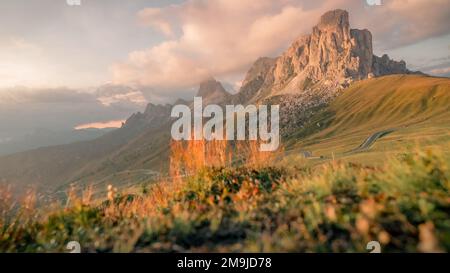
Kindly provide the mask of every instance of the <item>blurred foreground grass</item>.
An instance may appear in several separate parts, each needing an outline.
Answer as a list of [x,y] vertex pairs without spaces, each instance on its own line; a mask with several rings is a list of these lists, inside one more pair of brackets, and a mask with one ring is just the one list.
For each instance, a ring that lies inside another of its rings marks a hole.
[[79,241],[83,252],[171,252],[200,251],[229,252],[365,252],[367,243],[374,240],[379,241],[383,252],[448,252],[450,248],[450,158],[436,149],[396,155],[382,167],[373,167],[338,161],[315,167],[301,169],[264,166],[235,168],[210,167],[202,169],[196,176],[182,180],[168,182],[164,181],[143,188],[140,193],[126,195],[110,192],[107,201],[100,203],[91,201],[88,189],[81,198],[69,193],[68,205],[55,204],[39,209],[33,207],[34,197],[30,194],[17,210],[12,210],[13,204],[6,188],[1,189],[0,212],[0,252],[67,252],[65,246],[70,241]]

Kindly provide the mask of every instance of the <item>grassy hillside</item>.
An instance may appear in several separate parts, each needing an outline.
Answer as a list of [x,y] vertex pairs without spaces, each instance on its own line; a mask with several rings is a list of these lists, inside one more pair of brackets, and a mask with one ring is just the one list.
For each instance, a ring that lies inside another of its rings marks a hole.
[[[109,154],[97,162],[93,162],[78,171],[71,177],[69,181],[81,186],[95,183],[99,188],[105,188],[109,183],[119,187],[125,187],[130,183],[134,184],[146,181],[155,174],[167,171],[168,165],[170,134],[170,126],[167,124],[156,129],[147,130],[130,140],[124,145],[115,151]],[[59,186],[59,190],[66,191],[68,183]]]
[[[33,187],[42,192],[47,190],[52,192],[56,189],[67,189],[71,182],[76,182],[80,184],[89,183],[94,183],[117,173],[122,173],[121,178],[122,184],[129,175],[133,180],[137,177],[131,174],[127,175],[126,170],[134,169],[149,169],[154,166],[155,171],[159,171],[159,166],[163,163],[162,159],[167,158],[169,124],[165,124],[155,128],[142,126],[127,126],[108,133],[97,139],[69,144],[41,148],[11,155],[0,157],[0,182],[11,184],[16,189],[23,192],[29,187]],[[149,177],[143,171],[140,176]]]
[[[438,78],[415,75],[391,75],[357,82],[344,91],[330,106],[319,113],[313,118],[308,126],[288,138],[286,142],[288,147],[294,147],[312,151],[316,155],[324,155],[328,157],[350,157],[356,160],[365,160],[364,157],[373,157],[382,160],[383,155],[409,147],[436,145],[450,142],[450,78]],[[393,132],[376,141],[370,152],[363,155],[344,153],[359,146],[370,134],[387,129],[395,129]]]
[[91,201],[89,190],[81,197],[70,195],[70,203],[63,206],[56,204],[40,211],[33,208],[33,196],[28,196],[20,206],[19,213],[12,216],[10,200],[7,190],[0,188],[0,252],[65,252],[68,241],[79,241],[83,252],[186,252],[207,251],[222,252],[367,252],[366,243],[375,240],[381,243],[381,252],[446,252],[450,251],[449,223],[450,157],[438,151],[413,151],[404,157],[392,159],[379,169],[342,163],[329,163],[316,170],[279,168],[263,166],[245,166],[238,168],[205,168],[192,177],[170,183],[155,184],[145,190],[129,195],[109,192],[107,201],[100,203]]

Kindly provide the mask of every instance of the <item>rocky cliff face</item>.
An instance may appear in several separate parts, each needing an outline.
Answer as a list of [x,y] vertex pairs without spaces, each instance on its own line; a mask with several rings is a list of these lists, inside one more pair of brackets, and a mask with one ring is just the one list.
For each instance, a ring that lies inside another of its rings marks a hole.
[[211,77],[211,78],[207,79],[201,83],[198,92],[196,96],[198,97],[202,97],[203,99],[203,104],[207,105],[208,104],[220,104],[228,99],[230,95],[225,89],[220,82],[216,81],[215,79]]
[[168,122],[169,123],[172,106],[168,104],[164,105],[157,105],[150,103],[146,106],[146,110],[143,113],[139,112],[134,114],[129,118],[127,120],[123,126],[125,128],[128,130],[138,131],[144,129],[151,128],[155,128],[159,127]]
[[373,58],[372,67],[372,71],[371,71],[373,76],[380,76],[392,74],[400,74],[421,73],[419,72],[413,72],[409,71],[406,67],[406,63],[403,61],[399,61],[399,62],[391,60],[387,54],[385,54],[381,57],[374,56]]
[[264,95],[264,90],[270,90],[273,85],[274,81],[274,72],[275,66],[277,59],[273,58],[264,57],[258,59],[248,71],[240,89],[238,95],[234,96],[233,100],[233,104],[243,104],[248,103],[255,99]]
[[409,73],[404,62],[396,62],[391,60],[385,55],[380,58],[373,55],[372,38],[370,31],[366,30],[350,29],[348,12],[341,10],[334,10],[326,13],[322,16],[318,24],[314,27],[311,35],[302,36],[293,43],[289,49],[278,58],[275,64],[273,94],[294,94],[311,88],[315,85],[326,86],[330,88],[340,88],[345,87],[352,81],[389,74],[400,73]]
[[349,12],[342,10],[334,10],[326,13],[322,16],[310,35],[304,35],[300,37],[278,58],[261,58],[256,61],[247,74],[242,87],[233,102],[246,103],[276,103],[281,105],[281,123],[285,130],[293,129],[303,125],[313,113],[330,102],[345,88],[354,81],[391,74],[407,74],[412,73],[407,69],[404,61],[397,62],[392,60],[386,55],[379,57],[373,55],[372,36],[369,30],[350,29]]

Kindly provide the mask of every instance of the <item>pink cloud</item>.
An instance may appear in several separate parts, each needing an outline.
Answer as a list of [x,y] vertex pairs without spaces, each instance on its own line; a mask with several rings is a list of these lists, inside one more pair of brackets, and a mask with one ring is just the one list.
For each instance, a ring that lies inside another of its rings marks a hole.
[[450,67],[446,67],[444,68],[437,68],[430,71],[431,74],[439,75],[443,75],[448,74],[450,73]]
[[163,10],[159,8],[147,8],[143,10],[142,10],[138,13],[139,21],[140,21],[142,25],[147,26],[153,27],[157,29],[163,33],[168,36],[172,36],[174,35],[172,27],[170,21],[169,23],[166,17],[165,19],[165,15]]
[[325,0],[312,2],[299,0],[283,0],[279,1],[265,0],[189,0],[181,4],[160,8],[143,9],[138,15],[140,22],[145,25],[157,29],[166,35],[167,39],[156,46],[143,50],[131,52],[127,60],[116,64],[111,68],[115,83],[143,85],[166,90],[192,87],[205,78],[211,75],[219,78],[242,75],[257,58],[263,56],[276,56],[290,44],[299,35],[311,32],[311,27],[317,23],[321,14],[328,10],[341,8],[349,10],[352,27],[369,28],[374,33],[374,38],[381,48],[386,48],[409,44],[431,37],[449,33],[449,17],[448,0],[396,0],[384,1],[381,7],[369,7],[364,0]]
[[96,129],[115,128],[120,128],[125,121],[126,120],[113,120],[111,121],[102,122],[98,122],[83,124],[79,125],[74,128],[75,130],[92,129]]

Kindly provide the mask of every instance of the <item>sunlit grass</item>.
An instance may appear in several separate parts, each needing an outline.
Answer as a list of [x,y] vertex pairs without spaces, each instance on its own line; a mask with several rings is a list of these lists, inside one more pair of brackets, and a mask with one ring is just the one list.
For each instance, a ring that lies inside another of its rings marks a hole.
[[[291,168],[269,167],[275,162],[265,159],[266,165],[245,164],[241,167],[230,167],[225,164],[200,164],[195,167],[195,175],[181,179],[169,180],[150,185],[142,192],[131,194],[120,193],[110,188],[103,202],[91,201],[92,189],[87,189],[84,195],[80,196],[70,192],[67,203],[39,209],[34,207],[35,198],[31,192],[12,214],[10,192],[4,187],[1,192],[0,252],[57,252],[66,251],[65,246],[68,241],[79,241],[84,252],[101,252],[243,251],[286,252],[368,252],[365,248],[369,241],[375,240],[381,243],[383,252],[447,252],[450,248],[450,158],[438,150],[425,149],[393,156],[383,166],[370,167],[337,160],[314,168]],[[184,150],[173,151],[182,159]],[[226,163],[219,158],[217,162]]]

